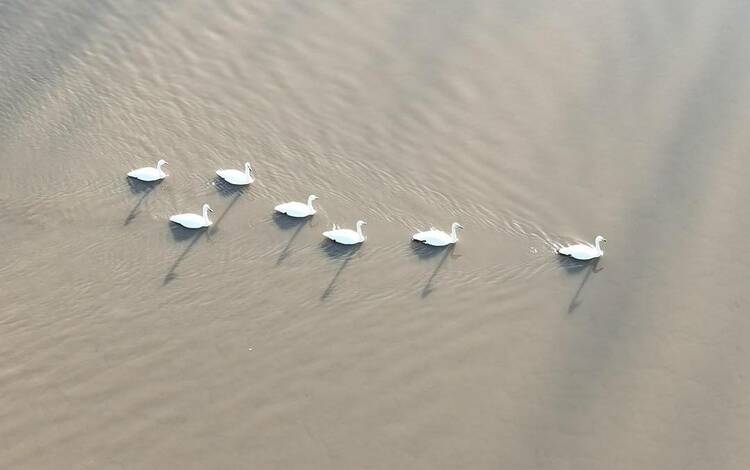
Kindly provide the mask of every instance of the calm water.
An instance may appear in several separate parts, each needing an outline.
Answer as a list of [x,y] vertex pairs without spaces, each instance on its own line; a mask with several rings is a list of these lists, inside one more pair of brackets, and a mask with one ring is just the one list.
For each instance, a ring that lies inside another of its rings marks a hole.
[[[750,227],[750,4],[744,1],[645,0],[573,1],[537,0],[282,1],[0,0],[0,467],[10,469],[226,468],[425,469],[742,469],[750,467],[750,334],[747,233]],[[595,266],[560,261],[553,247],[600,234],[608,236],[607,255]],[[466,227],[455,250],[429,251],[408,244],[411,232],[434,225],[446,228],[456,220]],[[356,251],[323,244],[320,233],[336,223],[350,227],[359,217],[368,221],[366,243]],[[272,216],[273,205],[318,194],[320,211],[311,221],[295,223]],[[169,214],[198,211],[205,201],[215,208],[213,228],[197,234],[169,227]],[[257,184],[235,192],[213,180],[216,167],[240,167],[248,159],[257,170]],[[169,178],[154,187],[126,181],[127,170],[167,159]]]

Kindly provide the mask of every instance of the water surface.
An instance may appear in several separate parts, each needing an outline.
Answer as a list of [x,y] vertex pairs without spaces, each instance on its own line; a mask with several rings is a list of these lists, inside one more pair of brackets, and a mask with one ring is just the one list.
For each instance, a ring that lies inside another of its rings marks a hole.
[[[181,468],[628,469],[747,468],[750,464],[750,386],[747,243],[750,166],[750,5],[740,0],[611,0],[603,1],[503,0],[344,2],[264,1],[0,0],[0,415],[0,468]],[[594,265],[556,259],[554,247],[600,234],[608,237],[607,255]],[[454,249],[431,250],[409,244],[410,233],[433,225],[447,229],[456,220],[466,227]],[[360,217],[368,222],[364,246],[347,250],[324,243],[320,234],[334,223],[350,227]],[[320,212],[308,222],[274,217],[273,205],[317,193]],[[212,229],[195,233],[168,225],[169,214],[198,211],[205,201],[216,210]],[[257,171],[257,183],[239,191],[216,182],[214,169],[240,166],[248,159]],[[125,180],[126,171],[167,159],[169,178],[155,186]]]

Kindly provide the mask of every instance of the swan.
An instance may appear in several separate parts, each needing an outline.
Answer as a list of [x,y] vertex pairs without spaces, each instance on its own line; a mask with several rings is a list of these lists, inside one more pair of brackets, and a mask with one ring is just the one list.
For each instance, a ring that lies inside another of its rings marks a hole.
[[561,248],[557,250],[558,254],[571,257],[580,260],[589,260],[603,256],[604,252],[601,247],[601,243],[608,241],[602,236],[600,235],[595,238],[595,247],[588,244],[577,244]]
[[216,174],[227,182],[234,185],[247,185],[254,182],[254,179],[251,175],[252,169],[249,162],[246,162],[244,168],[245,168],[244,172],[236,169],[220,169],[216,171]]
[[208,215],[208,211],[214,212],[207,203],[202,206],[202,216],[197,214],[189,213],[178,214],[170,217],[169,220],[188,228],[194,229],[206,227],[212,225],[212,221],[209,220]]
[[428,245],[441,247],[458,242],[457,229],[463,229],[463,226],[457,222],[452,224],[451,234],[432,228],[428,231],[419,232],[413,235],[413,240],[422,242]]
[[310,195],[306,204],[299,202],[289,202],[275,206],[275,211],[285,214],[292,217],[303,218],[314,214],[317,212],[313,207],[312,202],[319,198],[314,195]]
[[362,226],[368,224],[364,221],[360,220],[356,223],[356,231],[349,229],[343,229],[335,224],[333,225],[333,229],[322,233],[327,238],[335,242],[347,245],[352,245],[362,243],[365,239],[362,233]]
[[167,175],[162,169],[163,164],[164,165],[168,163],[165,160],[161,159],[157,162],[157,167],[146,167],[140,168],[130,171],[127,175],[130,177],[135,178],[139,180],[149,182],[164,179]]

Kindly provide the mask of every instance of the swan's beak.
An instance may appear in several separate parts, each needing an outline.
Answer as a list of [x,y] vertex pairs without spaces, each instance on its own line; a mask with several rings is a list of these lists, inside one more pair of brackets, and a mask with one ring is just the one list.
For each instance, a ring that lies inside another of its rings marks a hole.
[[209,207],[208,210],[213,213],[215,211],[213,209]]

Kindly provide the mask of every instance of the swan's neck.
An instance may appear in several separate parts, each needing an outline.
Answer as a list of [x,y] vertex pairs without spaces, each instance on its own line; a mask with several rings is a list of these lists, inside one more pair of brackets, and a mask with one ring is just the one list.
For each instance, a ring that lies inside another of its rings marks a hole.
[[314,210],[313,205],[313,200],[312,198],[308,198],[308,204],[307,204],[310,211],[312,211]]
[[245,168],[245,172],[246,176],[250,177],[250,172],[251,170],[250,165],[246,165]]
[[359,223],[358,222],[356,229],[357,228],[358,237],[363,238],[362,228],[363,224]]
[[208,217],[208,207],[204,207],[203,210],[203,218],[205,223],[209,225],[210,221]]
[[157,165],[157,170],[159,173],[163,173],[163,171],[162,167],[164,163],[163,162],[159,162]]
[[596,239],[595,242],[595,246],[597,250],[599,253],[603,253],[603,251],[600,245],[601,241],[600,239]]
[[453,225],[452,230],[451,236],[454,242],[458,241],[457,232],[457,226]]

